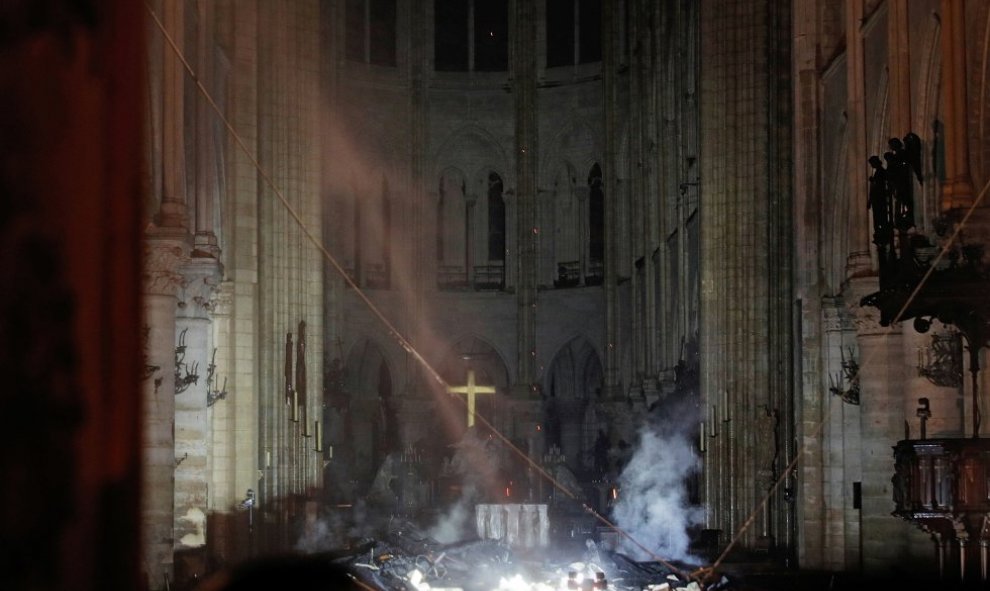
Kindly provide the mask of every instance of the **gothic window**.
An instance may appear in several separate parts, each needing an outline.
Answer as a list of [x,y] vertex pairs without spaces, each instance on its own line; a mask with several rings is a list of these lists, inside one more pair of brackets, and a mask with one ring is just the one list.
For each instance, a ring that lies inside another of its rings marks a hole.
[[356,273],[354,280],[360,285],[371,288],[388,289],[390,270],[391,205],[387,181],[383,179],[381,192],[356,200],[354,211],[354,226],[357,230],[354,234],[355,267]]
[[554,67],[596,62],[601,60],[601,0],[546,0],[546,35],[547,67]]
[[469,263],[468,246],[469,213],[464,175],[455,169],[449,169],[441,176],[437,206],[437,242],[438,286],[442,288],[464,287],[467,282],[467,271]]
[[508,13],[506,0],[484,0],[474,2],[474,71],[506,71],[508,67]]
[[508,67],[508,0],[434,0],[434,55],[435,69],[439,71],[506,71]]
[[384,66],[396,66],[396,0],[347,0],[345,8],[345,56],[350,60]]
[[592,168],[588,178],[589,193],[588,214],[589,225],[588,244],[589,262],[586,281],[593,279],[600,283],[605,248],[604,225],[605,212],[604,201],[604,189],[601,167],[596,163]]
[[506,240],[505,231],[505,203],[503,197],[503,182],[497,173],[491,171],[488,178],[488,261],[504,261]]
[[351,279],[355,279],[356,261],[356,256],[358,248],[356,239],[358,215],[356,211],[356,199],[351,191],[342,190],[330,198],[335,200],[334,207],[335,214],[328,217],[329,239],[335,254],[344,270]]
[[586,415],[601,390],[603,375],[600,359],[588,340],[583,337],[576,337],[566,344],[554,355],[547,371],[543,396],[541,402],[546,446],[558,445],[567,459],[568,466],[576,473],[585,469],[584,464],[590,459],[595,433],[588,433]]
[[574,184],[572,174],[567,166],[560,168],[554,183],[553,236],[553,251],[556,268],[554,283],[555,287],[573,287],[579,285],[581,272],[581,260],[582,224],[581,207]]

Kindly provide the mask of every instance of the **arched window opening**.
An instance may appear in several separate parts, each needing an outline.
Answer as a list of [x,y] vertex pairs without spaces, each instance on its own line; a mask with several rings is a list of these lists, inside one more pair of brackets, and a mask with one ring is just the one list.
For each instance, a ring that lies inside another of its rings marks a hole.
[[494,172],[490,172],[487,180],[488,184],[487,197],[488,205],[487,216],[487,264],[475,266],[475,287],[479,289],[502,289],[504,285],[504,267],[506,246],[505,215],[505,203],[503,197],[503,184],[500,176]]
[[603,175],[600,165],[596,163],[592,168],[588,178],[589,193],[588,214],[589,223],[588,246],[589,259],[585,279],[587,285],[601,284],[604,276],[605,232],[605,213]]
[[436,0],[434,8],[434,62],[436,71],[467,71],[469,62],[468,55],[468,18],[469,10],[468,3],[461,0]]
[[579,286],[581,282],[583,227],[584,221],[581,212],[582,200],[575,189],[574,176],[570,168],[566,166],[561,168],[555,179],[553,195],[553,250],[556,269],[553,285],[557,288],[566,288]]
[[508,0],[434,0],[434,66],[437,71],[508,71]]
[[374,246],[375,253],[370,257],[365,266],[365,287],[377,289],[387,289],[390,285],[391,255],[391,237],[392,233],[391,216],[391,204],[387,180],[384,180],[378,210],[374,212],[377,218],[376,223],[370,224],[365,230],[365,239]]
[[466,184],[463,176],[459,171],[452,169],[445,172],[440,181],[437,209],[437,284],[439,289],[461,289],[468,286],[468,230],[469,224],[466,194]]
[[348,60],[383,66],[396,66],[396,0],[347,0],[345,7],[345,54]]
[[546,0],[546,41],[547,67],[556,67],[597,62],[601,60],[601,0]]

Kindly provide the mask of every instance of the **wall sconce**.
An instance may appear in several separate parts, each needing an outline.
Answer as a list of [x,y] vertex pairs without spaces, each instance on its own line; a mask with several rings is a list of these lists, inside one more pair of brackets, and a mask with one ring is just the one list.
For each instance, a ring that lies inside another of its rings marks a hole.
[[197,373],[198,367],[198,362],[189,367],[184,361],[185,351],[186,347],[185,338],[188,329],[183,329],[180,334],[179,339],[179,343],[175,350],[175,394],[177,395],[185,391],[190,386],[197,383],[199,377]]
[[[860,399],[859,366],[851,347],[840,351],[842,355],[841,364],[841,373],[834,375],[836,376],[829,375],[829,390],[832,395],[839,396],[843,402],[855,405],[860,405]],[[848,358],[846,355],[846,349],[848,352]]]
[[936,386],[959,388],[962,384],[962,346],[961,335],[955,332],[938,334],[931,334],[931,345],[918,348],[917,370],[919,376],[923,376]]
[[215,359],[217,349],[214,347],[208,370],[206,381],[207,389],[207,407],[213,406],[219,400],[225,399],[227,395],[226,385],[227,380],[225,375],[222,386],[219,390],[215,386],[215,372],[216,368]]

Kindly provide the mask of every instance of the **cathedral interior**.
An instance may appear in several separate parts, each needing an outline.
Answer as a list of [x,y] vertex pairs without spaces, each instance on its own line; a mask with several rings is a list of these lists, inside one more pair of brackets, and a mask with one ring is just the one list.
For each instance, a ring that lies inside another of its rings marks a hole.
[[[459,560],[477,570],[512,555],[541,560],[663,565],[678,589],[848,589],[892,583],[980,589],[990,584],[990,384],[985,371],[990,334],[990,4],[979,0],[11,0],[0,4],[0,349],[0,363],[12,382],[1,395],[0,586],[5,589],[199,591],[264,587],[219,586],[223,576],[269,557],[290,556],[346,563],[369,577],[347,579],[373,591],[503,590],[484,582],[444,583]],[[660,591],[664,586],[626,583],[603,566],[583,589]],[[555,586],[523,585],[517,591],[578,589],[574,579]],[[392,535],[388,553],[372,544]]]

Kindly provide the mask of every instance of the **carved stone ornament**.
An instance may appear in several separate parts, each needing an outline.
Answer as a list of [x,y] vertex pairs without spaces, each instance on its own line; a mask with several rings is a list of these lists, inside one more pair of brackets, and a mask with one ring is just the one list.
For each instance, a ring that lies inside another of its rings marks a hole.
[[144,265],[142,276],[144,292],[153,295],[176,296],[183,282],[183,276],[177,271],[184,260],[183,249],[179,245],[157,244],[146,244],[145,248]]
[[890,334],[899,334],[900,330],[899,326],[883,326],[881,323],[881,314],[876,308],[856,305],[852,305],[848,308],[851,317],[852,323],[856,331],[859,336],[880,336]]
[[184,277],[179,294],[180,308],[184,308],[184,317],[206,317],[214,311],[215,304],[214,298],[217,287],[217,280],[211,275],[188,274]]
[[822,300],[822,324],[824,332],[839,332],[845,330],[852,330],[852,325],[848,308],[841,298],[837,297],[824,297]]

